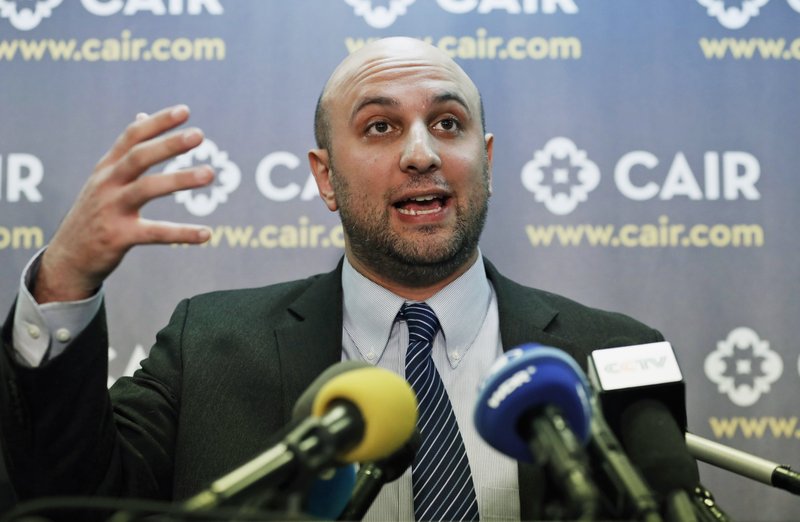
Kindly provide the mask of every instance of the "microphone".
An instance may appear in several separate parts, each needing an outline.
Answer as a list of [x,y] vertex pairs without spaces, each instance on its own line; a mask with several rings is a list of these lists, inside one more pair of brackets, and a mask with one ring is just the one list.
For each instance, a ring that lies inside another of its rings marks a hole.
[[789,467],[762,458],[718,443],[687,432],[685,436],[686,444],[691,455],[700,460],[734,473],[789,492],[800,496],[800,474]]
[[412,463],[421,443],[421,436],[416,429],[404,446],[393,454],[383,459],[365,464],[360,467],[356,477],[352,495],[349,502],[340,513],[338,520],[362,520],[384,485],[399,478]]
[[520,461],[533,463],[543,468],[555,481],[566,498],[568,513],[563,514],[563,518],[594,520],[598,507],[598,492],[591,479],[583,447],[589,436],[591,413],[588,384],[578,364],[563,351],[536,344],[526,344],[505,353],[492,367],[488,376],[481,385],[473,419],[478,432],[495,449]]
[[614,433],[621,434],[621,417],[625,409],[644,398],[650,398],[663,404],[667,407],[681,430],[686,431],[685,387],[683,377],[671,346],[669,342],[661,342],[626,346],[627,341],[624,337],[610,341],[619,347],[596,350],[592,352],[588,361],[588,375],[593,387],[596,391],[606,420]]
[[660,342],[592,351],[588,362],[589,375],[609,424],[618,435],[630,459],[653,489],[663,500],[667,520],[727,520],[727,516],[707,497],[700,494],[698,465],[689,452],[683,439],[686,427],[685,388],[682,375],[670,343]]
[[699,482],[699,474],[696,463],[687,450],[682,431],[667,408],[660,402],[650,399],[644,399],[633,404],[624,411],[621,420],[621,432],[620,437],[629,457],[637,466],[653,489],[665,498],[669,498],[676,491],[693,491]]
[[365,365],[355,366],[351,363],[342,368],[332,368],[320,375],[308,389],[314,390],[310,408],[311,414],[291,428],[281,441],[260,455],[212,483],[207,489],[186,501],[184,505],[190,511],[210,509],[222,503],[246,498],[258,491],[273,491],[277,488],[299,489],[292,483],[307,480],[309,476],[336,463],[376,460],[391,454],[410,437],[416,426],[417,406],[415,394],[406,381],[390,371]]
[[628,458],[618,440],[608,426],[602,414],[602,410],[595,395],[592,400],[594,414],[591,423],[591,437],[587,446],[592,468],[601,478],[597,481],[603,494],[603,499],[610,505],[605,509],[614,515],[615,519],[638,520],[649,522],[662,522],[658,511],[659,505],[652,492]]
[[312,483],[306,494],[303,504],[303,511],[307,514],[318,519],[329,520],[334,520],[342,513],[353,491],[356,481],[355,463],[323,471]]

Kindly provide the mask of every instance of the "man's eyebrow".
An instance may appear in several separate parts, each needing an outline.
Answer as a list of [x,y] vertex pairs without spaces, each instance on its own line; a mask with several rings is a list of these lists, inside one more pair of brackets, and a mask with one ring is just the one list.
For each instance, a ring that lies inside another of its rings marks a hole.
[[373,96],[362,99],[355,107],[351,114],[350,121],[353,121],[358,113],[364,108],[370,105],[390,106],[395,107],[399,106],[400,102],[395,98],[384,96]]
[[[366,107],[372,105],[395,107],[399,107],[401,104],[399,100],[395,98],[386,96],[371,96],[363,99],[357,104],[351,114],[350,121],[352,122],[360,111]],[[467,112],[470,112],[469,106],[464,97],[455,92],[447,91],[435,95],[431,97],[431,105],[436,105],[453,101],[464,107]]]
[[470,111],[469,106],[464,97],[459,94],[454,92],[448,91],[436,95],[432,97],[432,104],[439,104],[454,101],[459,104],[463,106],[465,110],[469,113]]

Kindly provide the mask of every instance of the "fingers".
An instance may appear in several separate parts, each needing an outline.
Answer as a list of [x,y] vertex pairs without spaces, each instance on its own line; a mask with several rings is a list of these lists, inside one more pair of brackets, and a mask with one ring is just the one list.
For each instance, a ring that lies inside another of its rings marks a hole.
[[211,232],[208,227],[175,223],[164,221],[154,221],[140,218],[136,233],[137,237],[133,239],[136,244],[170,244],[174,243],[193,244],[198,244],[206,242],[210,238]]
[[126,187],[126,193],[121,196],[122,201],[130,209],[137,209],[154,199],[182,190],[197,188],[207,185],[213,181],[214,173],[212,168],[208,166],[199,166],[194,168],[178,171],[167,174],[159,174],[144,176],[140,178]]
[[191,128],[158,137],[134,146],[123,156],[115,167],[112,176],[121,183],[125,183],[135,179],[151,167],[168,159],[188,151],[200,144],[204,138],[202,131],[196,128]]
[[117,139],[110,150],[100,161],[100,166],[116,162],[134,146],[174,128],[186,122],[189,117],[189,108],[185,105],[177,105],[172,107],[166,108],[151,115],[144,113],[137,114],[136,118]]

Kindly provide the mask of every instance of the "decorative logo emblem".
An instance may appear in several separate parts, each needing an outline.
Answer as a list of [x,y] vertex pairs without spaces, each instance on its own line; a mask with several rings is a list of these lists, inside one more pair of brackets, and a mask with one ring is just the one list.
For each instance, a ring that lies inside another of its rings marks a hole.
[[16,29],[23,31],[31,30],[38,26],[42,19],[50,17],[54,8],[61,4],[63,0],[35,0],[33,6],[19,6],[18,3],[31,3],[17,0],[0,0],[0,18],[7,18]]
[[544,203],[547,209],[556,215],[565,215],[571,213],[579,203],[587,200],[588,193],[596,188],[600,180],[600,172],[596,164],[588,159],[586,152],[578,149],[569,138],[557,137],[548,141],[543,149],[534,153],[533,159],[525,164],[521,173],[522,185],[535,195],[535,201]]
[[175,201],[184,205],[191,214],[201,217],[209,215],[221,204],[226,202],[229,195],[238,188],[241,180],[241,172],[237,165],[228,158],[227,152],[220,151],[214,142],[207,138],[199,146],[177,157],[165,166],[164,172],[168,173],[189,168],[198,163],[209,163],[217,172],[215,182],[209,189],[193,189],[175,192]]
[[399,16],[406,14],[407,7],[414,3],[416,0],[388,0],[388,7],[384,6],[373,6],[372,0],[345,0],[345,2],[354,8],[354,13],[358,16],[363,17],[366,22],[372,27],[382,29],[391,26]]
[[744,327],[739,327],[730,332],[726,340],[718,342],[717,349],[706,357],[704,367],[705,375],[717,385],[720,393],[727,394],[731,401],[738,406],[750,406],[757,402],[761,395],[769,392],[771,385],[781,376],[783,369],[783,362],[779,354],[771,350],[768,341],[762,340],[754,330]]
[[706,7],[708,15],[717,18],[721,25],[729,29],[739,29],[745,26],[750,20],[750,19],[759,15],[760,8],[767,4],[768,0],[743,0],[740,6],[732,6],[726,7],[726,0],[697,0],[702,6]]

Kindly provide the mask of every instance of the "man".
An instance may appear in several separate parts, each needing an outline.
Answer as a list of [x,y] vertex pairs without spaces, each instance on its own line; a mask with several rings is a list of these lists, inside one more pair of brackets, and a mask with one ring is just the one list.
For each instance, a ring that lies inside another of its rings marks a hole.
[[[332,74],[319,100],[315,124],[318,146],[308,156],[322,199],[331,211],[339,211],[345,233],[345,257],[334,272],[265,288],[211,293],[182,302],[133,379],[122,379],[106,394],[107,344],[100,286],[132,246],[149,243],[202,243],[210,234],[202,227],[149,222],[138,214],[143,205],[156,197],[209,184],[213,174],[207,166],[161,176],[141,176],[149,167],[196,147],[204,139],[198,129],[169,132],[188,120],[188,108],[180,106],[137,118],[103,157],[43,255],[28,271],[14,312],[6,322],[2,430],[12,476],[20,498],[60,494],[128,495],[182,500],[264,449],[271,435],[288,422],[295,399],[323,369],[342,359],[360,359],[405,375],[412,371],[411,353],[426,342],[435,366],[434,384],[446,390],[446,412],[438,416],[457,419],[453,446],[462,448],[464,498],[452,499],[465,510],[432,514],[443,502],[420,508],[422,495],[450,495],[447,484],[434,486],[417,476],[429,462],[422,462],[382,493],[369,515],[377,519],[500,519],[539,518],[544,501],[554,494],[542,474],[501,456],[481,441],[470,421],[478,383],[499,354],[524,342],[539,342],[564,349],[583,365],[588,352],[622,336],[644,342],[661,341],[661,334],[627,317],[588,308],[562,297],[523,287],[503,277],[480,254],[477,246],[491,192],[493,136],[485,133],[480,93],[463,70],[442,52],[415,39],[391,38],[372,43],[345,59]],[[415,309],[406,304],[422,302],[430,306],[434,338],[414,344]],[[438,433],[422,427],[423,440]]]

